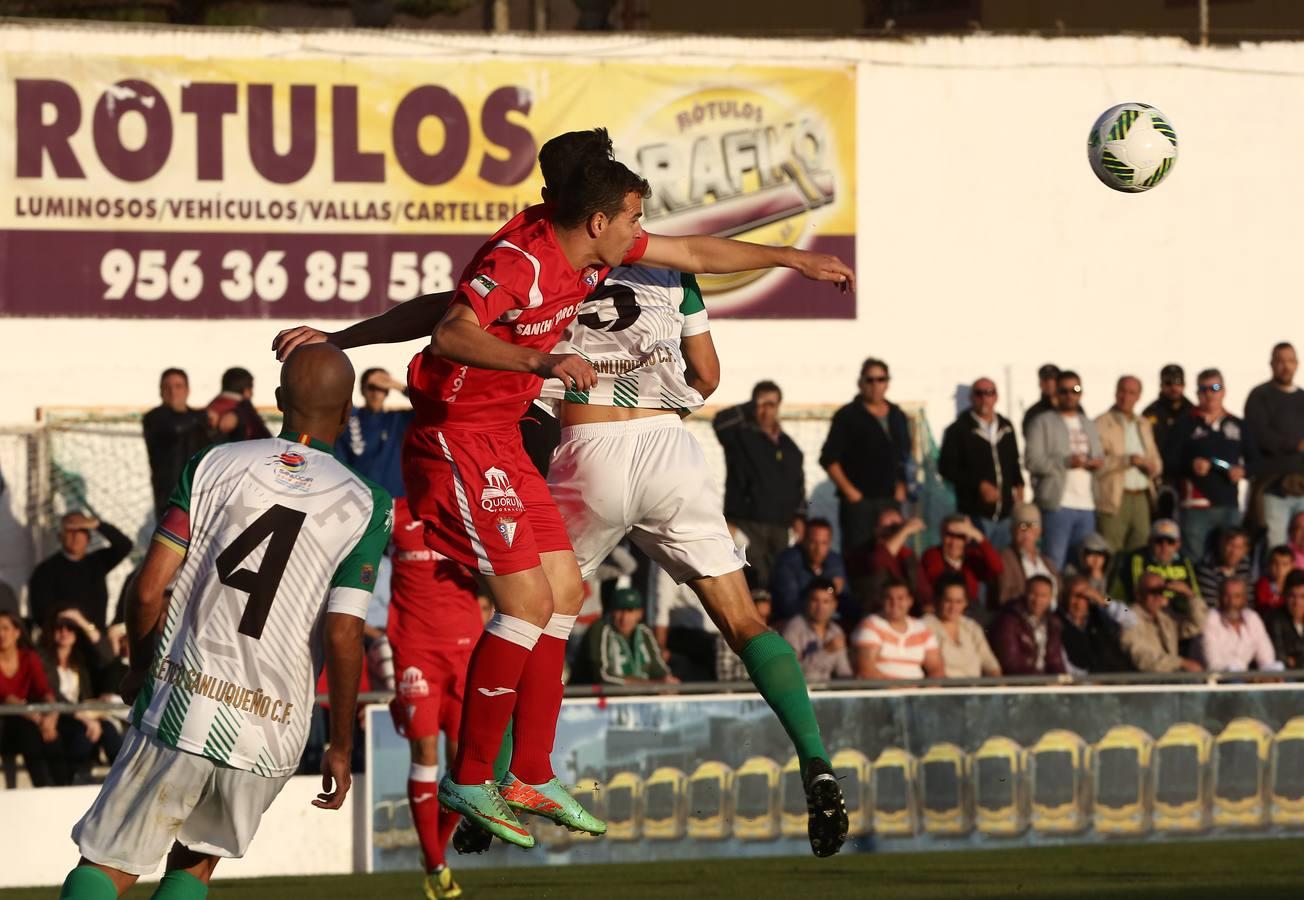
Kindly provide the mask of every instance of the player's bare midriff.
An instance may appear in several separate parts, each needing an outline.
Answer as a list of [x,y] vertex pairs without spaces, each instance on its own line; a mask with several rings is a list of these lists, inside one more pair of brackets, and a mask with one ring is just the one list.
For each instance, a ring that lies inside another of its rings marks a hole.
[[579,425],[603,422],[626,421],[654,416],[679,415],[675,410],[643,408],[635,408],[569,403],[563,401],[561,405],[560,418],[563,426]]

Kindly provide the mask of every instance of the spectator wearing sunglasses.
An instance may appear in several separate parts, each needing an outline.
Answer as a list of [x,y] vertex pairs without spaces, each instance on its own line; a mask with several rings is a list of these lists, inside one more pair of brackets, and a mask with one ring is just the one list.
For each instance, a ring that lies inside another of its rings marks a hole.
[[1057,379],[1055,412],[1041,415],[1031,423],[1027,437],[1027,466],[1032,478],[1035,502],[1042,514],[1044,533],[1044,551],[1058,569],[1062,569],[1070,551],[1096,530],[1094,475],[1105,462],[1099,434],[1094,423],[1080,411],[1082,387],[1078,373],[1064,369]]
[[1155,479],[1162,471],[1162,462],[1149,421],[1135,414],[1135,407],[1141,395],[1141,381],[1134,376],[1126,375],[1117,380],[1115,406],[1095,420],[1104,452],[1104,464],[1096,475],[1097,520],[1100,532],[1114,552],[1133,550],[1145,545],[1149,534],[1152,504],[1156,499]]
[[1205,369],[1197,377],[1198,405],[1174,426],[1165,451],[1165,469],[1180,477],[1180,514],[1186,554],[1193,559],[1202,559],[1210,548],[1210,538],[1217,530],[1238,526],[1242,518],[1239,503],[1239,485],[1252,471],[1256,454],[1253,443],[1242,420],[1224,410],[1225,382],[1218,369]]
[[[1184,624],[1169,611],[1169,593],[1163,577],[1156,572],[1145,572],[1136,586],[1136,599],[1132,606],[1136,616],[1136,624],[1122,632],[1120,640],[1123,649],[1136,669],[1141,672],[1198,672],[1203,670],[1199,663],[1183,656],[1180,649]],[[1204,624],[1204,604],[1198,604],[1199,626]],[[1186,623],[1189,630],[1192,623]]]
[[1016,504],[1023,502],[1024,483],[1021,473],[1017,438],[1011,422],[995,411],[998,394],[995,382],[988,378],[979,378],[970,389],[970,406],[944,432],[938,463],[939,472],[955,489],[958,512],[970,518],[983,532],[998,550],[1008,546],[1011,540],[1011,514]]
[[[1171,607],[1170,612],[1180,618],[1203,621],[1203,615],[1206,605],[1199,591],[1197,576],[1193,562],[1181,552],[1181,533],[1178,525],[1174,520],[1161,519],[1153,522],[1149,544],[1144,548],[1122,555],[1117,562],[1109,593],[1111,597],[1135,604],[1139,597],[1139,589],[1148,574],[1158,575],[1163,582]],[[1185,634],[1183,638],[1192,638],[1197,631]]]
[[842,552],[850,565],[855,560],[867,560],[875,538],[879,514],[886,508],[899,508],[906,499],[906,466],[911,447],[909,424],[903,411],[885,397],[891,380],[888,365],[880,359],[869,358],[862,364],[858,396],[835,413],[819,460],[838,489]]
[[362,374],[358,382],[364,405],[353,408],[347,427],[335,444],[335,457],[365,477],[380,484],[395,498],[405,497],[401,468],[401,451],[405,434],[413,415],[411,410],[385,410],[385,403],[391,390],[396,390],[406,395],[408,389],[381,368],[368,368]]

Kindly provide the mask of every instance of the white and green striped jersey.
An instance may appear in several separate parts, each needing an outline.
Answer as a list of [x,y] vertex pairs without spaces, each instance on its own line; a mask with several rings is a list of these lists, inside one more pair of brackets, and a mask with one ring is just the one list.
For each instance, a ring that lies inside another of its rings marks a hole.
[[185,554],[175,581],[151,675],[131,711],[134,725],[167,745],[263,776],[283,775],[297,769],[306,741],[322,657],[322,625],[327,611],[365,617],[378,566],[392,527],[393,510],[390,495],[334,459],[329,445],[302,435],[283,434],[276,438],[212,446],[193,457],[185,468],[154,539]]
[[666,270],[634,266],[615,268],[592,295],[581,304],[576,318],[553,353],[579,353],[591,362],[598,374],[598,384],[588,392],[566,391],[558,379],[545,380],[540,396],[554,405],[558,401],[595,405],[692,411],[702,406],[705,399],[687,383],[680,339],[709,331],[707,314],[698,284],[692,275]]

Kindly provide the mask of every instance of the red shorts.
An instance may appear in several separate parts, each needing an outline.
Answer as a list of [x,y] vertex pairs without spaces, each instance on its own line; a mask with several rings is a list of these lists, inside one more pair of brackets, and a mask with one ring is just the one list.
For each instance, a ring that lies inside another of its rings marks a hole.
[[390,710],[397,732],[410,741],[435,736],[441,732],[456,741],[460,726],[465,685],[472,647],[465,647],[442,652],[429,651],[408,657],[395,648],[394,660],[397,691],[390,705]]
[[524,450],[516,424],[507,429],[487,433],[429,427],[409,429],[403,455],[404,480],[410,508],[425,524],[424,538],[428,547],[485,575],[507,575],[539,566],[539,554],[572,549],[564,524],[544,481]]

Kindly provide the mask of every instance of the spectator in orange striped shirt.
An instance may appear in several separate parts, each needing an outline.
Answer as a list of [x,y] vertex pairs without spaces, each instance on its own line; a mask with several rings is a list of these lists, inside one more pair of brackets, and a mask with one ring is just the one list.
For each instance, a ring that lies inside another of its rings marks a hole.
[[938,641],[921,620],[908,616],[914,600],[905,581],[895,579],[887,582],[883,589],[882,613],[872,615],[865,619],[853,636],[856,676],[865,679],[911,679],[943,677],[943,668]]

